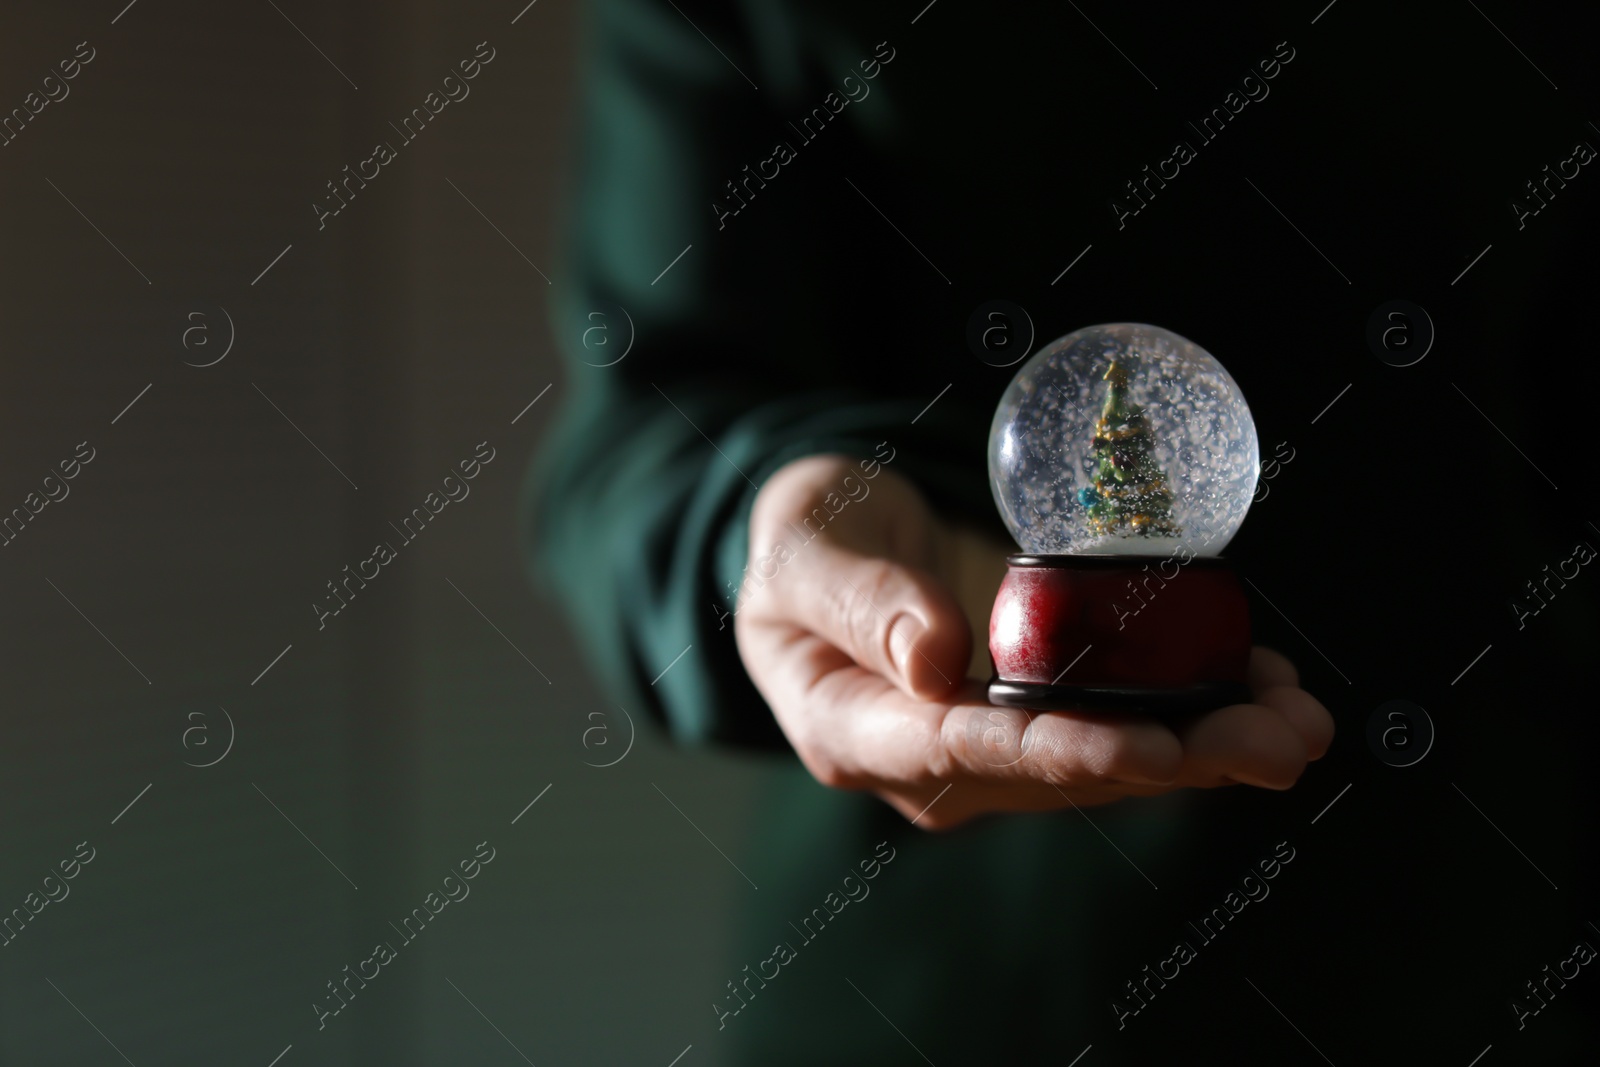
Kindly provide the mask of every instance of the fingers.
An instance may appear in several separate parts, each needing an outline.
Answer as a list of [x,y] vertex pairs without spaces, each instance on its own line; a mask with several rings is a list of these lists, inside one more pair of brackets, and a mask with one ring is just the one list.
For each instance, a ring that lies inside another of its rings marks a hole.
[[1296,687],[1297,671],[1283,655],[1254,648],[1248,672],[1256,703],[1224,708],[1180,725],[1092,712],[1043,713],[991,706],[981,685],[962,682],[972,633],[956,595],[920,565],[928,561],[898,562],[851,540],[820,537],[801,543],[734,623],[742,657],[802,762],[823,785],[875,792],[922,829],[945,829],[986,813],[1055,810],[1192,787],[1211,788],[1242,783],[1281,791],[1295,784],[1309,761],[1328,751],[1333,721],[1319,702]]
[[1052,787],[1121,784],[1164,786],[1174,782],[1182,768],[1184,753],[1178,738],[1168,727],[1151,720],[1100,717],[1082,713],[1030,712],[990,705],[977,701],[951,706],[940,725],[942,751],[955,775],[971,780],[1001,783],[1037,783]]
[[[925,701],[908,696],[879,675],[853,663],[828,640],[795,628],[795,636],[783,639],[777,627],[747,626],[744,639],[751,653],[772,652],[771,670],[759,671],[758,681],[798,755],[815,777],[829,786],[920,795],[950,783],[965,793],[968,786],[995,787],[993,810],[1027,810],[1065,806],[1055,787],[1077,790],[1116,785],[1158,785],[1172,782],[1180,772],[1184,754],[1176,736],[1161,724],[998,708],[985,703],[982,685],[970,685],[946,701]],[[1026,807],[997,802],[1007,791],[1030,797]]]
[[758,494],[750,519],[751,556],[775,572],[757,571],[767,584],[746,610],[752,624],[797,625],[827,641],[863,668],[879,674],[907,695],[930,699],[951,692],[965,677],[974,635],[959,600],[931,572],[937,565],[942,528],[913,485],[891,472],[880,472],[869,497],[862,491],[847,511],[838,503],[840,486],[858,485],[847,457],[816,456],[792,462],[771,476]]
[[1252,690],[1256,691],[1276,686],[1298,686],[1298,673],[1293,663],[1277,651],[1256,645],[1251,651],[1247,673],[1247,680]]
[[1256,702],[1277,711],[1299,735],[1306,747],[1309,760],[1318,760],[1326,754],[1333,740],[1335,728],[1332,716],[1318,700],[1306,691],[1290,686],[1279,686],[1257,691]]
[[1252,649],[1248,677],[1255,703],[1276,709],[1301,736],[1306,745],[1309,759],[1316,760],[1326,754],[1334,736],[1334,722],[1326,708],[1310,694],[1299,688],[1298,673],[1292,662],[1276,651],[1258,646]]
[[949,692],[965,677],[972,634],[961,606],[944,586],[923,570],[885,559],[869,558],[820,538],[802,548],[791,565],[772,582],[770,610],[812,632],[850,656],[858,665],[887,679],[907,695],[928,700]]
[[1185,762],[1182,785],[1215,786],[1229,780],[1275,790],[1289,789],[1299,778],[1309,758],[1308,743],[1279,710],[1259,705],[1232,705],[1200,717],[1185,728],[1182,735]]

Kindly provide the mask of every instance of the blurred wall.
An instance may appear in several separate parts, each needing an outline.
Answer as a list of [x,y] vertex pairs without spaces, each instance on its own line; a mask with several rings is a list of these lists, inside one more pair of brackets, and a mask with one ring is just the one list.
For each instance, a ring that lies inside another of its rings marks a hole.
[[[221,1062],[350,1063],[667,1062],[682,1050],[680,1021],[715,988],[725,909],[744,883],[698,832],[736,852],[749,796],[770,767],[669,753],[644,725],[623,762],[630,724],[595,694],[559,617],[528,585],[515,521],[525,469],[564,391],[546,311],[569,149],[579,8],[570,0],[488,4],[112,1],[87,4],[11,3],[0,14],[0,108],[56,94],[0,147],[0,406],[4,509],[55,494],[0,551],[6,720],[0,778],[0,908],[20,907],[83,842],[94,858],[0,948],[0,1061],[31,1064],[116,1062]],[[495,858],[410,944],[393,928],[483,842]],[[495,457],[410,542],[394,528],[485,441]],[[387,938],[399,957],[321,1029],[313,1003]],[[394,128],[466,58],[494,56],[410,143]],[[312,208],[382,140],[396,153],[334,216]],[[327,583],[362,565],[381,541],[397,553],[335,616]],[[70,481],[43,482],[84,443],[93,456]]]

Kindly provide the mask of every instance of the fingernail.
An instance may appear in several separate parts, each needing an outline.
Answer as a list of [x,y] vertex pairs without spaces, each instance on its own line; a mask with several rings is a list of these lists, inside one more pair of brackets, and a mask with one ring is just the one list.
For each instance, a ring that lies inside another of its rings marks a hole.
[[1282,783],[1268,781],[1251,775],[1236,773],[1225,777],[1238,784],[1243,784],[1275,791],[1285,791],[1293,787],[1295,782]]
[[926,630],[922,623],[913,615],[902,613],[896,617],[891,625],[888,638],[892,658],[902,676],[909,683],[913,680],[912,661],[917,655],[917,644],[925,634]]
[[1133,784],[1160,787],[1167,787],[1175,784],[1179,776],[1175,775],[1164,777],[1147,773],[1135,772],[1126,776],[1125,780]]
[[1135,784],[1164,787],[1173,785],[1177,780],[1177,775],[1166,777],[1148,774],[1135,774],[1130,776],[1130,780]]

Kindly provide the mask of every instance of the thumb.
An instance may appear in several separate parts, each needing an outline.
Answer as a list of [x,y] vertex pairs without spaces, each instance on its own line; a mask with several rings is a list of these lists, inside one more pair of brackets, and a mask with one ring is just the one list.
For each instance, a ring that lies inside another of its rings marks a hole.
[[954,595],[929,573],[889,559],[867,556],[821,538],[802,549],[787,580],[775,583],[775,609],[847,654],[859,665],[884,677],[914,699],[932,699],[945,695],[964,680],[972,641],[969,624]]

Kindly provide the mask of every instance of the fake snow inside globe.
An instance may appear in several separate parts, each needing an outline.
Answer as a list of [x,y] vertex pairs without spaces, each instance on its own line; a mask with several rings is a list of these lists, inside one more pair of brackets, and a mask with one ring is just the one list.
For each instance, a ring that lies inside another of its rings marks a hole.
[[1238,530],[1257,486],[1260,448],[1250,410],[1235,380],[1209,352],[1174,332],[1150,325],[1120,323],[1083,328],[1044,347],[1023,366],[1002,396],[991,426],[987,467],[995,500],[1005,524],[1025,553],[1169,557],[1180,544],[1197,555],[1217,555]]

